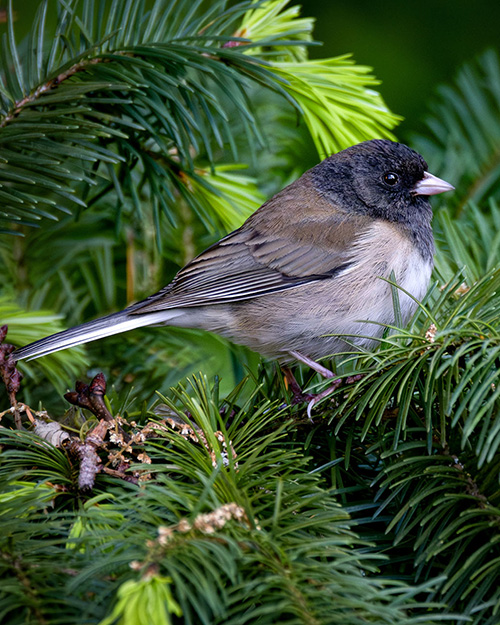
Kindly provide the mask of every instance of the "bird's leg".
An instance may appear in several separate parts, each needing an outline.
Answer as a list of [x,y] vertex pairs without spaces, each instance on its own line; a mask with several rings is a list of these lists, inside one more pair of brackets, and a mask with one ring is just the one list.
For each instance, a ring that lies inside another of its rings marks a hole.
[[[333,381],[331,385],[327,387],[324,391],[315,395],[311,394],[304,394],[301,389],[290,370],[288,375],[286,370],[284,370],[285,376],[289,384],[294,395],[294,403],[301,401],[308,401],[307,414],[310,421],[312,421],[311,413],[315,404],[335,391],[342,383],[342,379],[338,378]],[[315,361],[300,353],[295,351],[290,351],[289,354],[295,359],[305,364],[317,372],[322,376],[327,379],[335,378],[335,374],[329,369],[323,366]],[[298,395],[294,389],[294,384],[300,393],[301,399],[298,399]],[[293,380],[292,384],[289,375]]]
[[323,366],[315,361],[300,353],[295,351],[289,351],[289,354],[295,359],[305,364],[317,372],[325,378],[328,379],[334,378],[335,374],[329,369]]

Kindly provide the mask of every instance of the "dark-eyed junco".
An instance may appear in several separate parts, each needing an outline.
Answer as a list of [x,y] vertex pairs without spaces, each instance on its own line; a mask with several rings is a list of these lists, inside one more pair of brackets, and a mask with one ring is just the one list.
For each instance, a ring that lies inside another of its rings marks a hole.
[[[317,360],[345,349],[346,345],[336,334],[350,335],[349,342],[369,349],[384,332],[383,324],[394,324],[394,307],[390,284],[386,281],[393,274],[398,285],[418,300],[425,295],[433,265],[434,246],[431,225],[432,212],[428,196],[454,189],[451,185],[427,172],[427,164],[419,154],[404,145],[386,140],[371,140],[351,147],[324,160],[264,204],[239,228],[202,253],[183,268],[171,283],[155,294],[118,312],[50,336],[17,350],[13,355],[15,359],[32,358],[142,326],[161,324],[210,330],[285,364],[295,360],[304,362],[327,376],[330,372],[317,364]],[[403,321],[407,321],[416,308],[415,301],[400,290],[399,297]]]

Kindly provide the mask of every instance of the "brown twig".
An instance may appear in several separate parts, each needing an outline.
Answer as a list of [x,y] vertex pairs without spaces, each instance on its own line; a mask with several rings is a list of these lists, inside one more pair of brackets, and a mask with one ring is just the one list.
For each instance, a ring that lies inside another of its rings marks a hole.
[[103,373],[98,373],[88,385],[80,381],[75,382],[75,391],[67,392],[63,397],[71,404],[87,409],[93,413],[97,418],[112,422],[113,418],[105,404],[104,397],[106,390],[106,380]]
[[20,384],[23,376],[16,368],[16,362],[12,356],[12,352],[16,349],[13,345],[7,343],[3,343],[6,337],[8,330],[8,325],[0,326],[0,372],[8,394],[10,403],[14,410],[14,420],[17,429],[23,429],[20,411],[17,409],[17,400],[16,395],[20,388]]
[[[128,474],[122,469],[113,469],[109,467],[103,466],[102,469],[103,472],[114,477],[116,477],[133,484],[139,484],[139,479],[132,475]],[[128,468],[128,465],[125,467]]]
[[98,425],[87,434],[84,444],[74,438],[69,445],[69,450],[78,455],[80,460],[80,470],[78,480],[78,486],[80,490],[86,491],[91,490],[94,484],[97,473],[101,471],[102,467],[101,460],[96,450],[105,446],[105,437],[108,431],[109,424],[106,420],[101,419]]

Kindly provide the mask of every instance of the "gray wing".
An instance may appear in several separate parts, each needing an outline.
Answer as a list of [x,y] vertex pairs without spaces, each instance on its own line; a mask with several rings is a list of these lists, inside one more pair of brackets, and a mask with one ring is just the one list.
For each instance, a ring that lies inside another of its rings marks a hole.
[[294,223],[281,228],[279,236],[270,235],[265,228],[247,221],[243,227],[227,236],[195,258],[178,273],[171,284],[142,302],[131,306],[130,314],[142,314],[177,307],[185,307],[236,302],[269,294],[312,282],[330,278],[349,266],[353,243],[365,230],[365,223],[345,215],[337,214],[324,219],[322,224],[316,221],[312,230],[308,222],[295,219]]

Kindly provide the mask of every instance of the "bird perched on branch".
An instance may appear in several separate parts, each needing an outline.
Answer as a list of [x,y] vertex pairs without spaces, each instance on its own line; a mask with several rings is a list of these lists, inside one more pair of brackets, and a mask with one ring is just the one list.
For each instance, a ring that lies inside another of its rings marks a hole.
[[316,361],[347,348],[340,335],[348,335],[349,344],[372,349],[384,332],[384,325],[395,322],[391,285],[386,281],[393,277],[400,288],[399,299],[403,322],[409,320],[417,305],[405,291],[418,300],[425,295],[432,270],[434,247],[431,225],[432,212],[428,196],[452,190],[452,185],[428,173],[425,159],[407,146],[387,140],[370,140],[348,148],[324,160],[264,204],[238,229],[207,249],[180,270],[172,282],[155,294],[118,312],[47,337],[17,350],[14,359],[33,358],[143,326],[160,324],[209,330],[279,361],[283,366],[296,360],[305,363],[326,377],[333,377],[333,373]]

